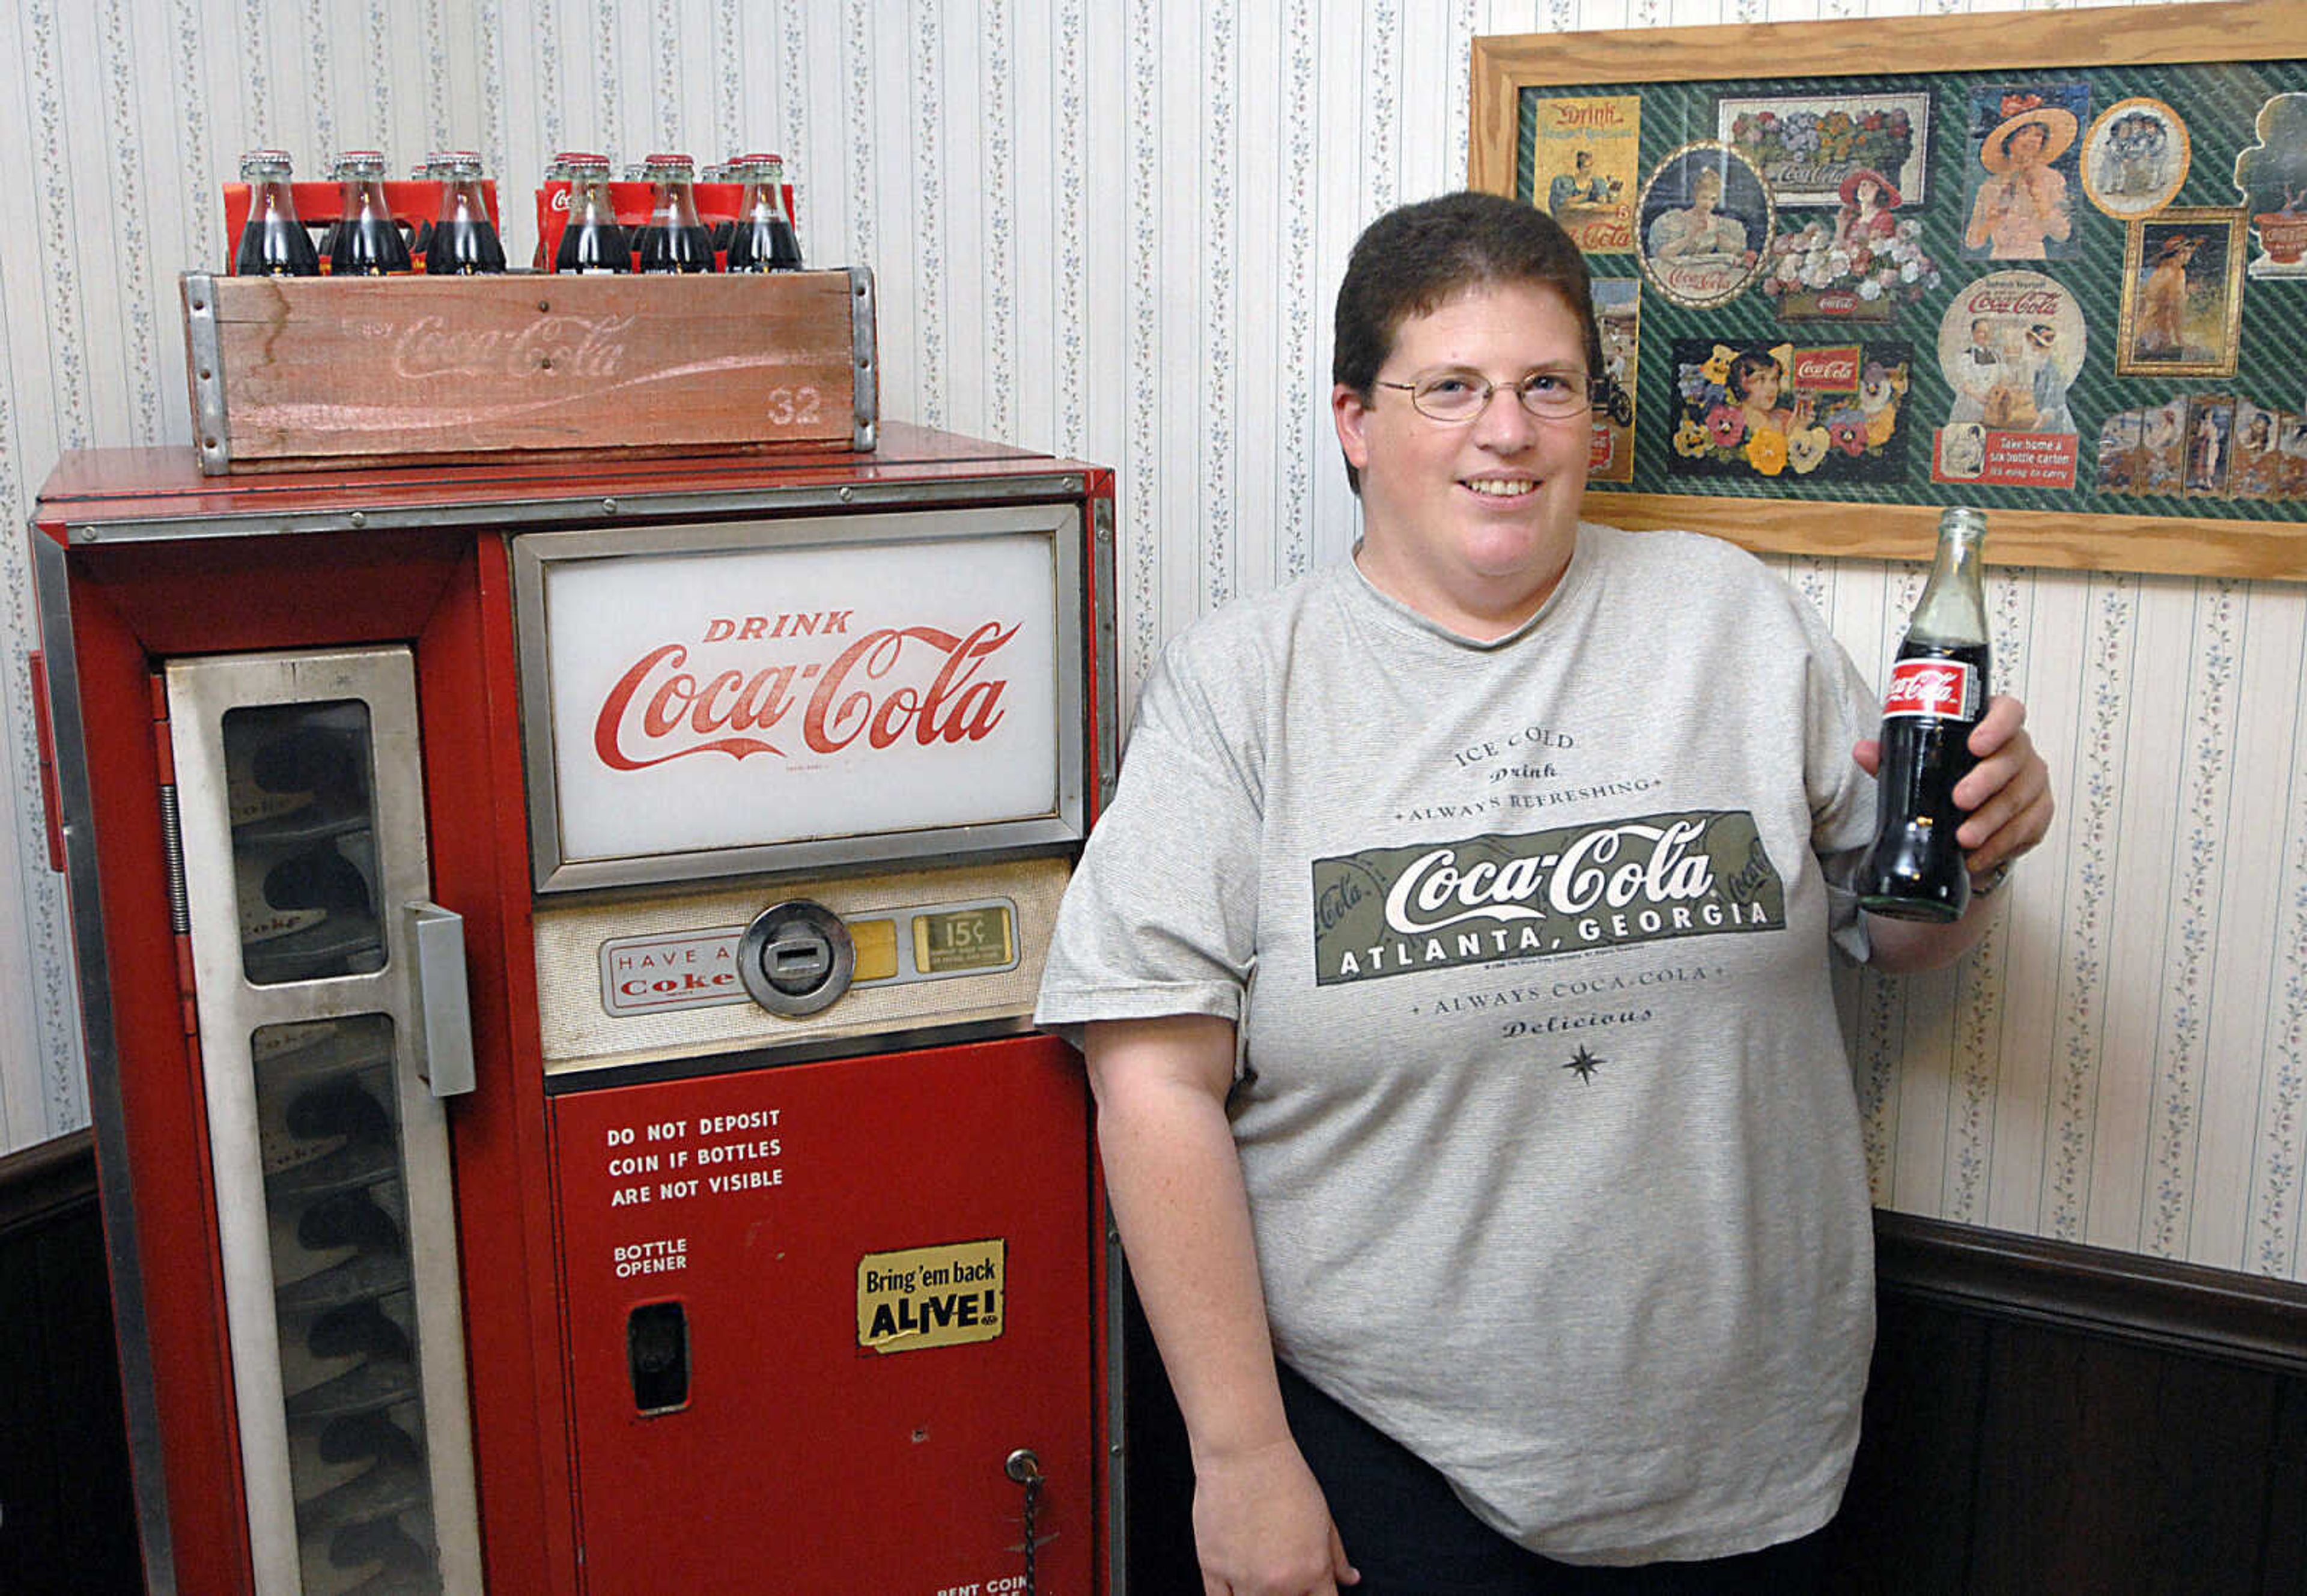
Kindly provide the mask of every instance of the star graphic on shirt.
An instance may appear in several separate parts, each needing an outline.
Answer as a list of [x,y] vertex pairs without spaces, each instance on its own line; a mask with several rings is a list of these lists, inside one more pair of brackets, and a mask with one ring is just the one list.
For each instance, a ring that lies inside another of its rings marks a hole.
[[1594,1070],[1606,1060],[1592,1054],[1582,1044],[1571,1059],[1562,1068],[1577,1075],[1582,1083],[1590,1081]]

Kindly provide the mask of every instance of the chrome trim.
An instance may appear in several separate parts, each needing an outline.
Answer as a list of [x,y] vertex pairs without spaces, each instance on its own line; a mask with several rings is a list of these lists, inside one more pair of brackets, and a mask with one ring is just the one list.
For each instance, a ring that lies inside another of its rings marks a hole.
[[[587,890],[751,874],[819,871],[886,862],[931,863],[997,853],[1048,849],[1078,842],[1085,836],[1084,742],[1071,731],[1084,721],[1085,670],[1080,605],[1081,538],[1078,506],[1007,502],[948,513],[794,517],[674,527],[526,534],[511,540],[515,627],[525,769],[529,799],[532,883],[539,893]],[[1051,545],[1056,668],[1056,811],[1051,815],[839,838],[785,841],[629,858],[570,861],[562,856],[553,746],[545,569],[556,562],[651,553],[672,555],[734,550],[905,542],[1022,533],[1046,533]]]
[[735,1046],[721,1051],[661,1060],[615,1064],[545,1073],[542,1085],[547,1098],[567,1094],[753,1071],[763,1068],[958,1045],[974,1042],[1038,1034],[1030,1014],[777,1043]]
[[67,907],[72,927],[107,1267],[122,1386],[133,1504],[147,1591],[153,1596],[175,1596],[177,1588],[144,1287],[100,899],[99,857],[78,687],[66,551],[36,528],[32,532],[38,614],[47,672],[65,853]]
[[226,515],[205,513],[66,524],[73,545],[91,545],[176,539],[296,535],[363,530],[483,528],[490,529],[595,521],[610,515],[623,524],[684,519],[731,512],[781,513],[894,505],[961,506],[1003,503],[1031,498],[1078,498],[1085,490],[1085,476],[1075,472],[976,479],[753,487],[716,492],[681,490],[605,501],[596,494],[478,502],[453,501],[433,505],[301,511],[291,515],[269,515],[255,508]]
[[373,825],[380,908],[423,897],[430,882],[413,658],[406,647],[373,647],[173,659],[165,665],[193,923],[192,951],[231,1370],[255,1596],[296,1596],[304,1583],[292,1485],[267,1194],[264,1186],[251,1038],[260,1026],[370,1015],[390,1016],[398,1066],[392,1073],[399,1127],[407,1245],[416,1307],[417,1369],[439,1573],[445,1591],[480,1591],[482,1573],[446,1110],[410,1068],[420,1027],[407,924],[387,908],[379,920],[387,949],[384,966],[373,973],[253,986],[244,976],[220,724],[230,708],[357,698],[368,706],[371,725]]
[[1108,1557],[1109,1596],[1126,1596],[1128,1583],[1128,1452],[1126,1422],[1127,1369],[1125,1326],[1127,1266],[1117,1229],[1109,1212],[1099,1214],[1107,1257],[1106,1348],[1108,1447]]
[[195,444],[203,475],[227,474],[230,466],[227,401],[223,378],[219,325],[217,318],[212,276],[205,273],[180,273],[180,296],[184,305],[189,380],[194,411]]
[[875,449],[878,420],[878,337],[872,273],[870,268],[853,266],[848,269],[852,289],[853,404],[854,424],[852,447],[863,452]]
[[1111,801],[1119,780],[1120,711],[1118,660],[1118,618],[1115,609],[1115,579],[1118,558],[1114,505],[1110,496],[1093,502],[1093,539],[1091,572],[1095,620],[1095,679],[1098,685],[1094,759],[1099,777],[1097,811],[1101,816]]
[[416,990],[416,1045],[419,1075],[436,1098],[468,1094],[476,1089],[476,1075],[471,1024],[462,916],[426,899],[401,905],[414,960],[412,975]]

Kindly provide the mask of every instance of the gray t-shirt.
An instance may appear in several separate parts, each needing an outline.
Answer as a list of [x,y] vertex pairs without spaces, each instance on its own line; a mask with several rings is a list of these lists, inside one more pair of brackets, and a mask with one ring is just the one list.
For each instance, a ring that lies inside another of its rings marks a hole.
[[1203,1012],[1239,1022],[1241,1070],[1230,1106],[1278,1354],[1441,1471],[1478,1515],[1531,1549],[1566,1560],[1624,1563],[1728,1555],[1809,1532],[1832,1515],[1854,1450],[1873,1326],[1871,1215],[1853,1093],[1830,991],[1830,944],[1865,956],[1855,898],[1833,883],[1872,830],[1874,785],[1848,756],[1877,716],[1874,695],[1813,609],[1746,553],[1711,538],[1584,526],[1565,579],[1530,623],[1491,645],[1458,638],[1379,593],[1348,562],[1216,613],[1172,642],[1145,690],[1116,801],[1094,831],[1064,903],[1041,995],[1039,1020],[1064,1031],[1089,1019]]

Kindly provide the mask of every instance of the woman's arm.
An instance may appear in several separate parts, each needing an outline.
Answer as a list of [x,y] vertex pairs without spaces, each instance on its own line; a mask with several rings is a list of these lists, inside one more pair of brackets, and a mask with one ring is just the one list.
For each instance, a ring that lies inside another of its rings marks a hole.
[[1359,1577],[1347,1564],[1323,1496],[1291,1437],[1282,1413],[1244,1183],[1224,1108],[1235,1062],[1235,1028],[1222,1018],[1182,1014],[1150,1019],[1093,1022],[1084,1034],[1107,1186],[1138,1293],[1186,1422],[1196,1478],[1193,1520],[1207,1596],[1331,1596]]

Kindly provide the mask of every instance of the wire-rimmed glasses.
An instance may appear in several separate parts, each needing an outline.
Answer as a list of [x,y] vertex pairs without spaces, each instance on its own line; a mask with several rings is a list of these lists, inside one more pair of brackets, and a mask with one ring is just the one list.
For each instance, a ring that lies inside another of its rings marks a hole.
[[1527,414],[1542,421],[1567,421],[1589,411],[1607,397],[1604,381],[1548,370],[1534,371],[1513,384],[1495,384],[1479,373],[1454,368],[1421,375],[1411,382],[1376,382],[1374,386],[1407,391],[1416,410],[1431,419],[1451,424],[1469,422],[1480,416],[1499,387],[1510,387]]

